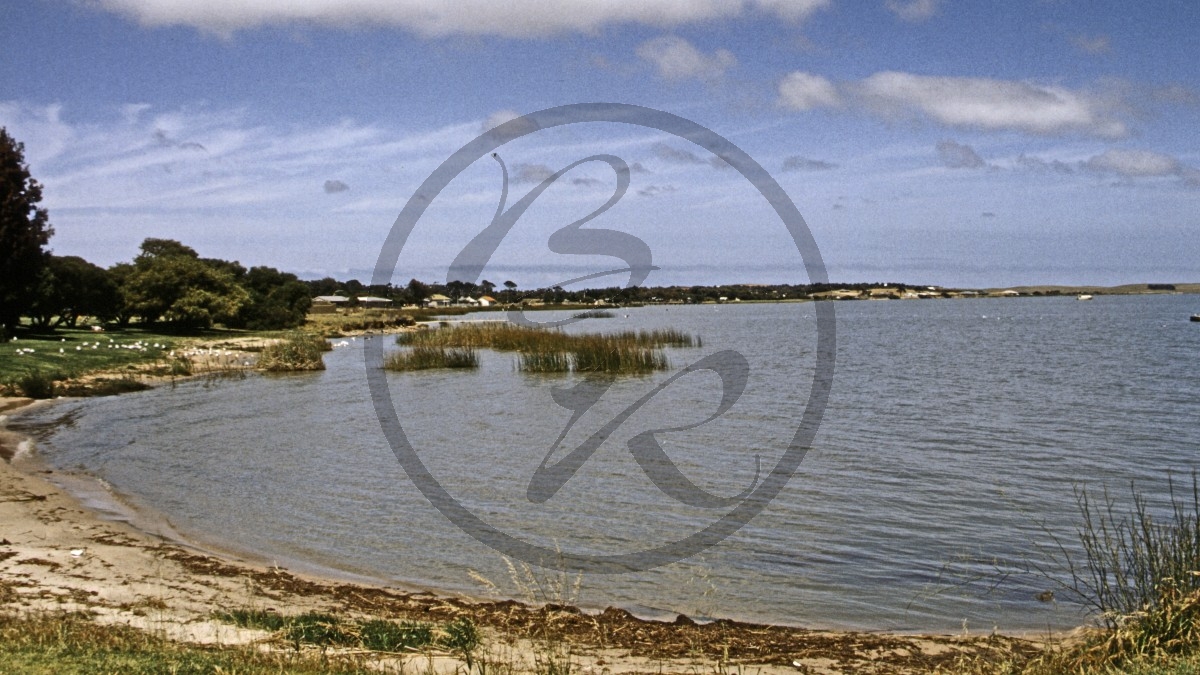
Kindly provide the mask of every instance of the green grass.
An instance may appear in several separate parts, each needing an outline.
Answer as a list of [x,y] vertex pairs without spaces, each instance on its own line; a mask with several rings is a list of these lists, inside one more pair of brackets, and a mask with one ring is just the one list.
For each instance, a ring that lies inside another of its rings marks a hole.
[[421,649],[434,643],[433,631],[430,625],[417,622],[397,622],[379,619],[362,622],[358,628],[359,640],[364,649],[382,652],[401,652]]
[[[418,650],[436,645],[453,652],[473,651],[478,645],[478,631],[469,619],[458,619],[439,628],[430,623],[376,619],[360,621],[348,620],[324,612],[311,612],[290,616],[258,609],[240,608],[214,613],[216,619],[242,627],[274,632],[297,649],[306,644],[326,648],[333,646],[356,647],[379,652],[401,652]],[[435,630],[442,638],[435,637]]]
[[572,334],[557,330],[526,327],[504,322],[482,322],[447,326],[434,330],[424,330],[400,334],[396,341],[415,350],[422,348],[482,348],[519,353],[518,368],[524,372],[545,373],[572,372],[599,373],[640,373],[668,369],[670,364],[660,347],[701,347],[700,338],[678,330],[629,331],[601,334]]
[[116,370],[130,365],[159,362],[167,363],[170,359],[169,353],[182,343],[177,336],[167,336],[160,333],[133,330],[125,332],[97,333],[79,330],[61,330],[51,335],[22,335],[17,339],[0,345],[0,382],[8,383],[33,371],[62,375],[61,379],[103,370]]
[[157,674],[189,674],[235,673],[243,675],[276,675],[280,673],[355,675],[380,672],[363,659],[316,658],[310,654],[291,651],[262,652],[252,647],[213,647],[171,642],[127,626],[97,624],[78,614],[28,615],[0,614],[0,672],[57,675],[102,673]]

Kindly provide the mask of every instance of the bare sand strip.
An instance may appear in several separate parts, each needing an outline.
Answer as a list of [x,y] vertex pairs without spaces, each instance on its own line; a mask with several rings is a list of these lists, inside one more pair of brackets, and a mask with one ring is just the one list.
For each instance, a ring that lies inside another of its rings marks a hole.
[[[270,641],[265,632],[241,629],[213,619],[214,611],[237,608],[270,609],[288,615],[316,609],[350,617],[369,617],[444,622],[466,615],[486,631],[488,648],[512,662],[532,664],[546,644],[567,651],[580,672],[714,673],[721,666],[762,673],[838,673],[859,672],[926,673],[964,658],[1034,652],[1039,646],[1028,640],[1002,636],[924,636],[818,631],[721,621],[698,625],[682,616],[672,623],[641,620],[618,608],[591,615],[567,606],[534,607],[514,602],[479,602],[455,597],[322,579],[235,559],[209,555],[176,541],[168,541],[100,516],[50,480],[55,474],[22,456],[31,450],[27,440],[3,429],[0,425],[0,610],[26,612],[85,611],[100,622],[128,624],[186,642],[234,644]],[[462,664],[446,655],[423,655],[420,666],[451,673]],[[31,403],[28,399],[0,399],[0,416]]]

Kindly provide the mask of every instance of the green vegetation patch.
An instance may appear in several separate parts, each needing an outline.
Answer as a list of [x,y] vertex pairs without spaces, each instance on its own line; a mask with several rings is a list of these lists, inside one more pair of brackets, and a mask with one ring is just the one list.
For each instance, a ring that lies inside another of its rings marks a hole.
[[259,367],[269,372],[318,371],[325,369],[322,353],[331,349],[327,340],[318,336],[302,333],[295,333],[263,348],[258,361]]
[[518,368],[524,372],[546,373],[569,372],[594,373],[641,373],[670,368],[662,347],[701,347],[700,338],[678,330],[628,331],[606,334],[570,334],[562,331],[521,326],[505,322],[488,322],[452,325],[437,329],[405,333],[398,336],[397,343],[411,347],[409,353],[422,349],[485,348],[519,353]]
[[217,612],[215,618],[241,627],[268,631],[276,634],[299,649],[303,645],[312,645],[324,648],[333,646],[356,647],[379,652],[395,652],[414,651],[429,647],[437,647],[458,654],[472,653],[480,645],[480,635],[474,623],[468,618],[457,619],[442,626],[421,622],[374,619],[359,621],[348,620],[325,612],[311,612],[290,616],[267,610],[243,608]]
[[79,614],[21,615],[0,613],[0,672],[64,675],[100,673],[163,674],[189,674],[235,673],[242,675],[276,675],[280,673],[356,675],[379,672],[360,659],[323,659],[295,651],[263,652],[251,647],[202,646],[173,642],[127,626],[98,624]]
[[410,349],[388,355],[384,362],[384,369],[395,371],[408,371],[434,369],[471,369],[478,368],[479,364],[478,355],[474,349],[466,347],[447,348],[443,347],[417,346]]

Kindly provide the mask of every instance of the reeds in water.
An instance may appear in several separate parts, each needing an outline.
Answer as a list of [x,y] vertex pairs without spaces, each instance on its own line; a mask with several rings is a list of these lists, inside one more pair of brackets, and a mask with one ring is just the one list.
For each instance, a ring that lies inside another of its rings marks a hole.
[[450,348],[419,345],[403,351],[391,354],[385,359],[383,367],[387,370],[406,371],[449,368],[451,369],[478,368],[479,364],[477,352],[472,348],[466,347],[454,347]]
[[676,347],[697,347],[702,345],[698,337],[671,328],[648,331],[625,331],[608,334],[571,334],[561,331],[520,326],[509,323],[495,322],[491,323],[463,324],[402,334],[396,342],[413,348],[482,348],[519,352],[518,369],[524,372],[640,373],[668,369],[669,363],[661,348],[665,346]]
[[326,369],[321,353],[330,349],[328,342],[323,338],[310,334],[296,333],[263,348],[258,361],[258,367],[270,372],[317,371]]

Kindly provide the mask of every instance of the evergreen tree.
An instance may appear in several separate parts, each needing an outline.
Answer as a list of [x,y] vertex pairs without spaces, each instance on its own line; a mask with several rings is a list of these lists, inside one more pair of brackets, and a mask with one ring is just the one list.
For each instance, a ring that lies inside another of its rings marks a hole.
[[48,256],[44,249],[53,233],[46,210],[38,206],[42,198],[41,185],[31,177],[24,159],[24,146],[11,137],[5,128],[0,127],[0,340],[7,340],[20,321],[20,317],[32,306],[39,281]]

